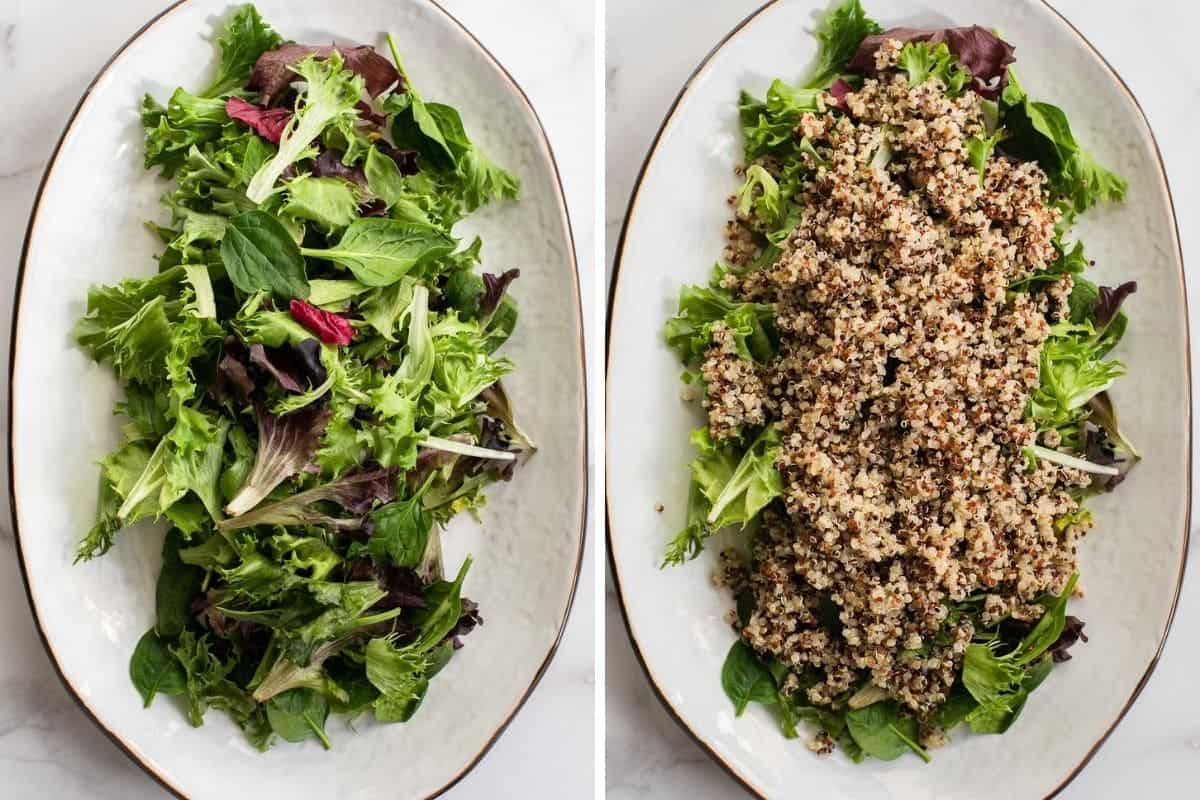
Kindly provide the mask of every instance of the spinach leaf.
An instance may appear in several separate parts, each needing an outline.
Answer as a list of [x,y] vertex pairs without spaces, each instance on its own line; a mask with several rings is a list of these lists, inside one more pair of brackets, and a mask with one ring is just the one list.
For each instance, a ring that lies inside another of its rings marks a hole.
[[259,291],[268,291],[284,298],[308,298],[309,291],[304,262],[300,251],[291,235],[273,215],[258,210],[242,212],[230,221],[220,247],[221,258],[231,282],[239,289],[249,295]]
[[417,494],[409,499],[397,501],[381,507],[368,515],[373,528],[371,535],[364,548],[377,562],[384,563],[389,561],[399,567],[414,568],[419,564],[425,549],[432,526],[432,517],[423,507],[421,495]]
[[934,720],[937,725],[948,731],[964,721],[980,705],[961,682],[956,681],[947,696],[946,700],[934,716]]
[[1043,654],[1057,641],[1065,626],[1067,604],[1077,582],[1078,573],[1072,575],[1061,594],[1041,601],[1045,608],[1043,615],[1034,628],[1021,643],[1014,655],[1017,664],[1026,665]]
[[777,687],[770,671],[760,660],[751,648],[743,640],[738,639],[731,648],[727,655],[721,671],[721,682],[724,692],[734,705],[736,716],[741,716],[750,702],[755,702],[771,705],[777,702]]
[[140,639],[132,655],[130,663],[130,679],[144,700],[144,707],[149,707],[156,694],[179,695],[186,691],[186,674],[180,663],[170,651],[167,646],[152,628]]
[[330,678],[345,692],[344,698],[329,698],[331,713],[346,714],[353,718],[370,708],[381,693],[370,681],[362,665],[352,663],[345,659],[339,659],[325,666]]
[[176,528],[172,528],[165,537],[162,552],[162,563],[156,587],[156,619],[155,632],[162,638],[175,638],[182,632],[192,618],[191,605],[193,598],[199,593],[204,577],[204,571],[184,563],[178,554],[184,543],[182,533]]
[[395,143],[399,148],[416,150],[421,157],[442,170],[452,170],[455,165],[455,153],[447,142],[438,119],[418,93],[414,92],[410,83],[401,107],[395,109],[392,125],[392,132]]
[[348,227],[336,246],[327,249],[301,248],[299,252],[306,256],[330,260],[350,270],[358,281],[365,285],[374,287],[387,286],[397,281],[413,270],[451,253],[456,245],[455,240],[445,233],[432,226],[384,218],[367,218],[358,220]]
[[886,761],[894,760],[910,750],[927,762],[931,760],[929,754],[917,743],[918,731],[917,721],[910,717],[900,717],[899,704],[894,701],[886,701],[873,704],[864,708],[849,711],[846,716],[848,731],[865,754]]
[[299,742],[315,736],[326,750],[331,749],[331,745],[325,731],[325,724],[329,711],[329,703],[323,695],[310,689],[293,689],[275,696],[266,702],[265,707],[267,719],[273,731],[286,741]]
[[404,182],[399,167],[394,159],[373,146],[368,150],[364,166],[364,170],[369,190],[373,195],[383,200],[387,208],[391,208],[404,196]]
[[414,621],[419,627],[419,634],[414,646],[422,653],[434,648],[454,630],[462,613],[461,588],[473,560],[468,556],[462,564],[454,582],[439,581],[431,586],[424,594],[425,607],[414,614]]

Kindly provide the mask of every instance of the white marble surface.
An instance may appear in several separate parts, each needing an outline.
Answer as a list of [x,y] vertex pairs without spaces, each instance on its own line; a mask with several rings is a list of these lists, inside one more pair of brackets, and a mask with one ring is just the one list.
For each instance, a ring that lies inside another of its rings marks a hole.
[[[609,270],[629,194],[641,162],[669,105],[692,69],[725,33],[761,4],[761,0],[607,0],[606,239]],[[1200,7],[1187,0],[1142,4],[1102,0],[1059,0],[1056,5],[1093,43],[1127,81],[1144,108],[1161,146],[1174,192],[1186,260],[1200,260],[1200,232],[1192,225],[1200,212],[1200,190],[1194,181],[1200,170],[1195,133],[1200,122],[1200,67],[1192,57]],[[1200,706],[1194,691],[1195,660],[1200,656],[1200,594],[1191,584],[1184,587],[1172,634],[1156,673],[1130,713],[1084,772],[1059,797],[1092,800],[1146,796],[1171,798],[1195,797],[1200,765]],[[635,659],[610,584],[606,599],[606,779],[608,800],[670,799],[707,800],[740,796],[740,790],[668,716],[657,701]],[[1193,337],[1198,307],[1193,268]],[[1191,563],[1193,585],[1200,564]]]
[[[55,141],[82,91],[111,53],[166,4],[166,0],[114,0],[98,4],[69,0],[0,0],[0,159],[0,329],[3,333],[3,392],[7,397],[8,343],[17,260],[34,192]],[[0,504],[0,735],[0,795],[11,800],[145,800],[169,796],[122,754],[84,716],[59,683],[38,640],[19,575],[8,507],[6,458],[0,471],[5,489]],[[563,177],[579,255],[585,319],[589,332],[596,330],[594,269],[595,149],[593,4],[576,0],[510,0],[503,4],[442,0],[442,4],[480,38],[526,90],[547,129]],[[594,780],[593,697],[594,690],[595,534],[591,532],[572,616],[558,654],[532,698],[485,760],[447,796],[457,799],[511,797],[590,797]]]

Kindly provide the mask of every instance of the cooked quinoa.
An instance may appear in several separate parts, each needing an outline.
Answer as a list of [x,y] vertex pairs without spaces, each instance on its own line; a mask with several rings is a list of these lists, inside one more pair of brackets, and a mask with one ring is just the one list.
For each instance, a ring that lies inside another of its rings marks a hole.
[[[843,98],[844,115],[803,114],[795,133],[812,143],[820,160],[798,199],[805,213],[772,265],[727,280],[737,299],[774,304],[780,351],[765,367],[738,357],[719,326],[702,368],[710,435],[718,441],[772,418],[782,440],[776,466],[783,478],[783,499],[765,510],[748,564],[723,569],[724,580],[753,593],[755,610],[741,633],[754,650],[819,678],[806,692],[811,704],[828,704],[870,680],[924,720],[944,702],[974,631],[968,619],[947,624],[948,604],[983,595],[983,625],[1007,616],[1032,622],[1043,613],[1035,599],[1044,593],[1061,593],[1076,567],[1076,541],[1091,523],[1055,526],[1078,508],[1068,490],[1088,484],[1089,475],[1041,460],[1032,470],[1022,449],[1035,443],[1037,429],[1024,412],[1039,381],[1039,350],[1052,324],[1065,316],[1070,276],[1037,293],[1008,293],[1007,286],[1055,261],[1054,230],[1060,214],[1048,203],[1046,177],[1037,165],[991,156],[981,177],[971,163],[964,142],[985,130],[984,107],[975,92],[949,99],[936,79],[911,87],[903,75],[884,75]],[[737,266],[759,256],[747,217],[727,225],[727,257]],[[883,67],[895,60],[899,43],[878,50]],[[882,146],[892,153],[885,167],[871,165]]]

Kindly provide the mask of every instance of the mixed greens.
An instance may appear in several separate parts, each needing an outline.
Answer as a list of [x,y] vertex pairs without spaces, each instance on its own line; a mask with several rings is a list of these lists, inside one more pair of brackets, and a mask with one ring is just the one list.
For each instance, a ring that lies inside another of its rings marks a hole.
[[147,223],[164,245],[156,276],[91,288],[76,340],[95,360],[109,364],[123,384],[124,442],[101,462],[98,520],[79,545],[78,561],[105,554],[123,528],[142,520],[168,520],[157,590],[157,622],[133,651],[129,675],[147,707],[158,694],[184,696],[191,724],[199,726],[208,708],[226,710],[257,748],[314,737],[329,748],[325,725],[330,712],[356,717],[369,709],[380,722],[405,722],[416,712],[433,678],[480,620],[476,605],[461,595],[471,559],[444,575],[439,529],[462,510],[474,513],[485,503],[484,485],[511,478],[515,464],[535,447],[518,426],[501,380],[514,366],[495,352],[513,332],[518,310],[507,290],[519,271],[479,274],[480,239],[463,246],[451,229],[465,214],[490,201],[517,197],[518,180],[489,160],[469,139],[458,111],[418,94],[389,37],[392,61],[368,47],[288,44],[247,4],[224,22],[217,75],[203,92],[176,89],[164,106],[147,94],[142,105],[146,165],[174,182],[162,199],[172,216],[167,224]]
[[[1009,285],[1009,293],[1039,292],[1070,274],[1070,318],[1054,324],[1040,354],[1040,385],[1025,411],[1040,435],[1053,430],[1058,447],[1032,446],[1024,454],[1031,463],[1044,459],[1092,473],[1094,480],[1077,499],[1113,489],[1139,455],[1120,431],[1109,388],[1126,371],[1123,363],[1106,358],[1124,334],[1128,321],[1120,306],[1137,286],[1099,287],[1082,276],[1089,263],[1081,244],[1068,233],[1076,216],[1100,202],[1123,200],[1127,184],[1082,149],[1061,109],[1029,97],[1011,70],[1013,47],[979,26],[938,30],[896,29],[885,31],[864,12],[859,0],[847,0],[829,12],[816,33],[820,48],[809,78],[796,86],[775,79],[762,100],[743,91],[738,104],[744,137],[745,181],[734,201],[740,218],[750,218],[762,255],[743,268],[717,263],[711,283],[682,289],[677,315],[666,323],[666,340],[686,364],[683,381],[704,388],[698,369],[714,342],[714,325],[732,334],[738,356],[761,366],[774,359],[778,345],[772,305],[737,300],[725,280],[777,262],[783,244],[805,212],[797,199],[801,186],[823,162],[798,125],[802,114],[845,114],[841,100],[875,72],[875,53],[887,39],[903,43],[897,63],[913,87],[935,76],[951,97],[971,90],[980,95],[991,122],[987,135],[969,140],[968,152],[978,171],[993,151],[1021,161],[1035,161],[1049,178],[1050,201],[1062,213],[1054,244],[1059,257],[1049,268]],[[1082,634],[1083,623],[1065,612],[1077,575],[1060,594],[1038,598],[1045,611],[1035,626],[1007,618],[996,624],[977,623],[959,678],[934,721],[947,731],[963,723],[978,733],[1003,733],[1013,724],[1031,693]],[[812,722],[858,762],[866,756],[889,760],[909,751],[930,759],[918,742],[918,721],[870,682],[828,707],[808,704],[804,690],[816,681],[803,674],[784,691],[790,668],[761,656],[741,638],[729,652],[720,679],[739,716],[752,701],[773,707],[786,736],[795,737],[800,720]],[[697,556],[715,532],[734,525],[752,534],[762,510],[780,500],[784,484],[775,463],[779,454],[779,436],[769,421],[761,428],[746,427],[736,439],[717,442],[704,427],[691,434],[696,450],[685,526],[668,546],[663,565],[679,565]],[[984,597],[971,596],[948,610],[949,620],[980,617]],[[748,624],[755,601],[747,591],[736,597],[740,630]],[[840,627],[835,606],[826,625],[835,634]],[[1090,512],[1081,508],[1076,519],[1057,519],[1055,527],[1069,525]]]

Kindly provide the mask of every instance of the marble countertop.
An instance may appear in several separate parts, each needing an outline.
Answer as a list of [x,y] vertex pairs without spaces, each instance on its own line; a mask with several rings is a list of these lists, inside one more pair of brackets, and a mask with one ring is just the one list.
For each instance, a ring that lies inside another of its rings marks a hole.
[[[33,196],[50,153],[76,101],[101,65],[135,30],[167,4],[167,0],[119,0],[86,4],[71,0],[10,0],[0,3],[0,117],[0,326],[6,385],[9,335],[16,267]],[[169,797],[90,722],[62,688],[37,637],[20,579],[6,493],[0,503],[0,698],[0,795],[11,800],[148,800]],[[442,0],[443,5],[485,43],[528,93],[549,134],[563,178],[579,256],[587,330],[594,331],[594,149],[596,140],[593,95],[594,40],[592,4],[561,0],[510,0],[503,4]],[[447,796],[456,799],[511,797],[547,798],[590,796],[594,782],[593,722],[595,611],[595,537],[592,530],[572,615],[558,654],[532,698],[484,761]],[[7,459],[3,460],[3,486],[7,486]]]
[[[761,4],[761,0],[656,0],[607,0],[606,264],[611,272],[614,248],[636,173],[667,109],[693,68],[725,33]],[[1129,84],[1143,106],[1163,152],[1176,203],[1186,260],[1194,270],[1200,257],[1200,231],[1193,223],[1200,215],[1200,160],[1195,133],[1200,122],[1200,64],[1193,59],[1195,26],[1200,23],[1200,6],[1180,0],[1147,4],[1083,0],[1056,0],[1055,6],[1091,40]],[[1095,800],[1144,796],[1171,798],[1194,796],[1200,761],[1200,709],[1194,688],[1195,663],[1200,654],[1200,594],[1195,587],[1198,560],[1192,557],[1190,585],[1185,586],[1170,638],[1157,670],[1135,706],[1084,772],[1059,796],[1065,800]],[[608,800],[670,799],[707,800],[742,796],[736,784],[669,718],[652,693],[634,657],[611,586],[606,595],[606,780]],[[1193,337],[1199,306],[1193,297]]]

